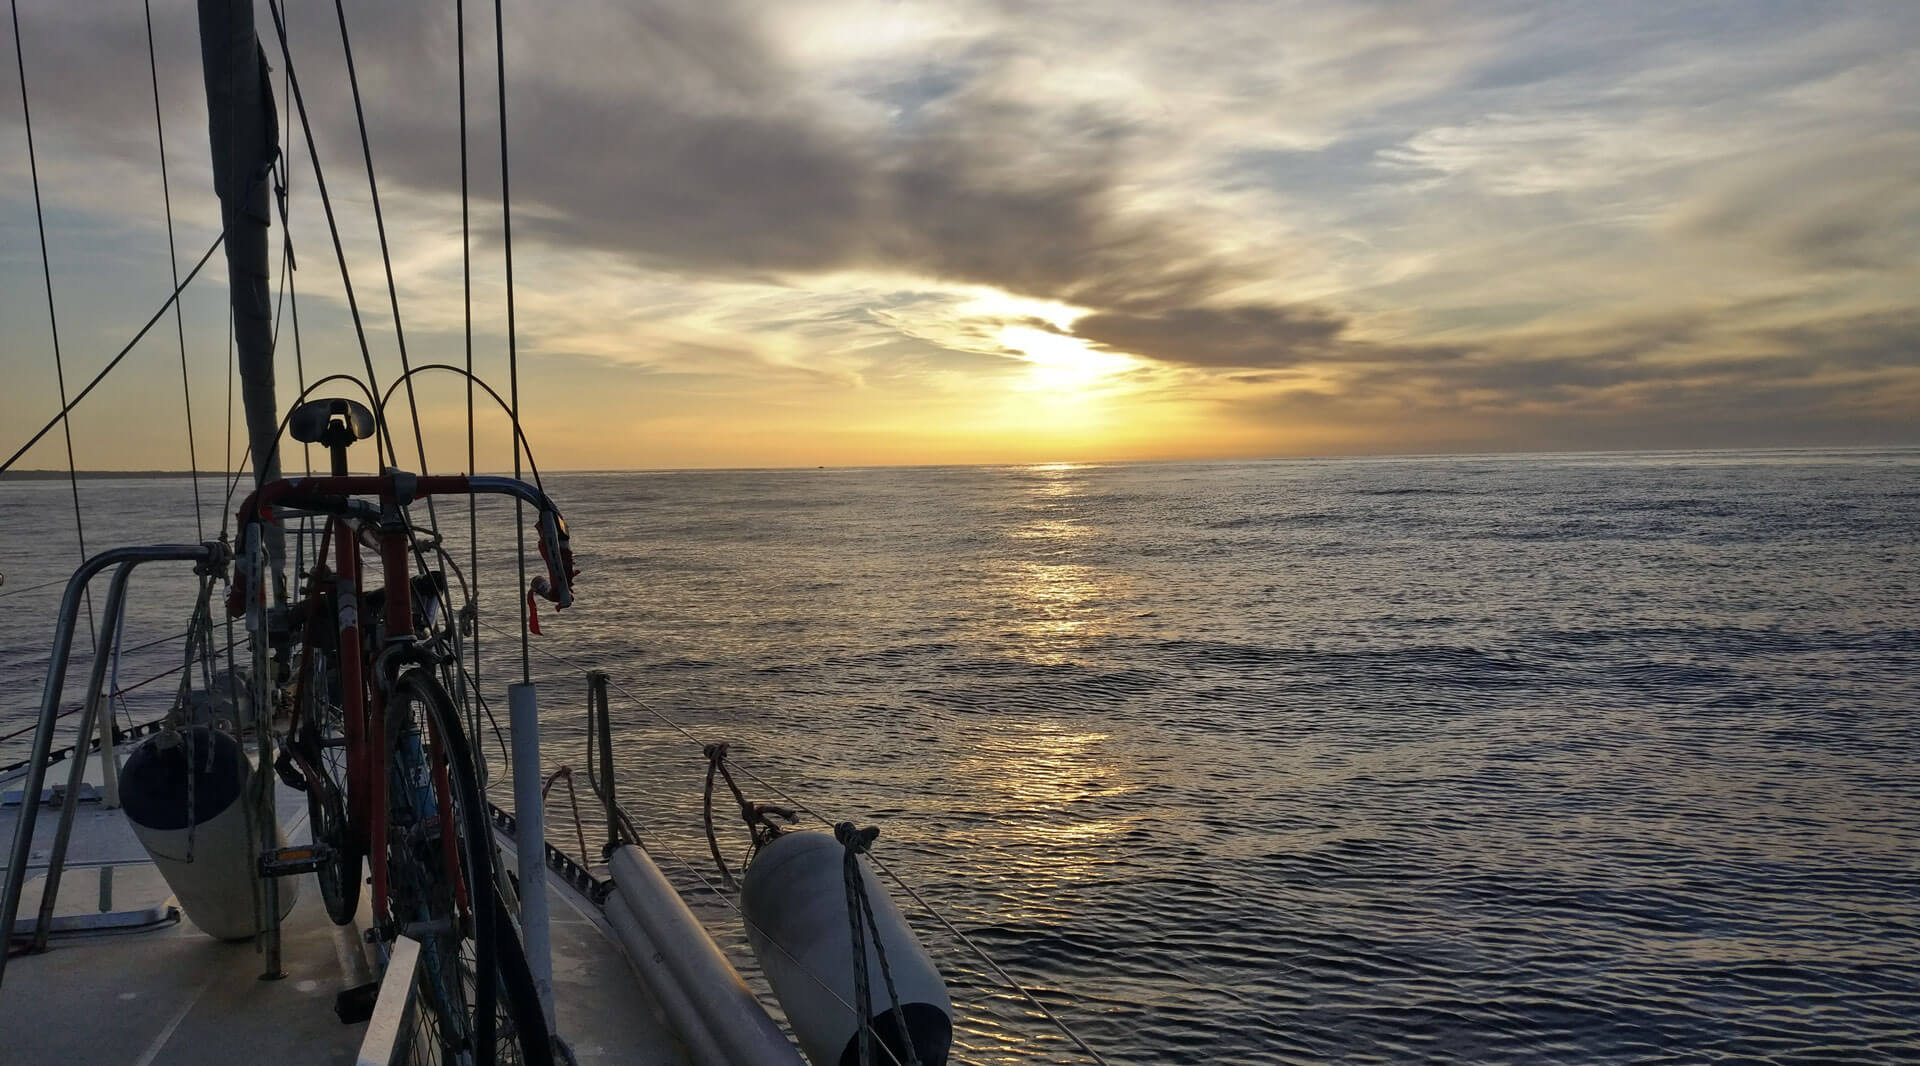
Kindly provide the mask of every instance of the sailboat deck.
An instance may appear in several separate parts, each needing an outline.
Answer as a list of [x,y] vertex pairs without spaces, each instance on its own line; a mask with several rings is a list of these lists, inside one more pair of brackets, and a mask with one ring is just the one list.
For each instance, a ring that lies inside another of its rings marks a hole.
[[[11,959],[0,994],[0,1061],[10,1064],[234,1064],[290,1066],[355,1062],[367,1025],[340,1023],[333,1010],[335,993],[373,979],[359,931],[366,927],[366,903],[356,924],[341,927],[328,920],[311,874],[294,880],[299,898],[282,925],[284,979],[261,980],[262,959],[251,942],[220,942],[178,915],[159,871],[146,860],[120,812],[84,800],[77,812],[74,840],[59,899],[57,931],[46,953]],[[687,1060],[591,903],[556,878],[548,877],[557,1028],[579,1063],[681,1064]],[[31,871],[20,911],[23,926],[37,913],[44,877],[44,855],[59,808],[40,806]],[[305,798],[282,787],[277,800],[289,841],[306,838]],[[104,932],[75,932],[71,926],[98,923],[106,912],[129,928]],[[10,835],[21,806],[0,806],[0,831]],[[97,758],[87,776],[98,779]]]

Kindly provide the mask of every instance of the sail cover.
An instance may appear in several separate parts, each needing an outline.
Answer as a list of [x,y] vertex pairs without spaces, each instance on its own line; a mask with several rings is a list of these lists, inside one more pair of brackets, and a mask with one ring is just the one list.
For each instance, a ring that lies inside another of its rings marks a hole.
[[272,171],[278,155],[279,129],[265,55],[256,32],[253,0],[199,0],[198,8],[215,190],[221,202],[238,365],[256,483],[278,478],[277,434],[278,406],[275,391],[272,320],[267,251]]

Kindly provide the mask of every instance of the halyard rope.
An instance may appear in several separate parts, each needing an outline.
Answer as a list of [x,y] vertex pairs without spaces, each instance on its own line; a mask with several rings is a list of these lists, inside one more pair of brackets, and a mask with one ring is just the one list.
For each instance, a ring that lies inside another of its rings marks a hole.
[[834,827],[834,837],[843,846],[845,891],[851,931],[856,996],[860,1023],[858,1034],[860,1065],[870,1066],[872,1057],[870,1045],[873,1013],[870,980],[867,964],[867,934],[871,931],[873,948],[877,957],[890,1002],[889,1012],[895,1015],[896,1033],[905,1047],[908,1066],[920,1066],[915,1044],[910,1034],[880,933],[864,883],[859,856],[868,851],[879,833],[878,827],[859,828],[852,822],[839,822]]

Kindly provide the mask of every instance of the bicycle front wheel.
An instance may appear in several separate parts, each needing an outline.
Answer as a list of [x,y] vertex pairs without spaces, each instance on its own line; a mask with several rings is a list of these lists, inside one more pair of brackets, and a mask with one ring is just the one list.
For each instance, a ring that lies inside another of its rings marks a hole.
[[414,1061],[551,1066],[553,1049],[531,972],[496,882],[493,842],[486,805],[458,713],[444,688],[429,670],[414,669],[399,676],[389,703],[388,908],[396,931],[412,935],[423,944],[416,995],[419,1005],[413,1051]]

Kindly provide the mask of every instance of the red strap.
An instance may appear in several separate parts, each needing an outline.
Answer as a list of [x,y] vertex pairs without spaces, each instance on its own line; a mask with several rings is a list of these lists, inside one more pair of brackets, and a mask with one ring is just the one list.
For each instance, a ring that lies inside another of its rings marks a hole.
[[528,613],[528,629],[534,635],[541,635],[542,631],[540,626],[536,601],[536,595],[533,589],[529,588],[526,598]]

